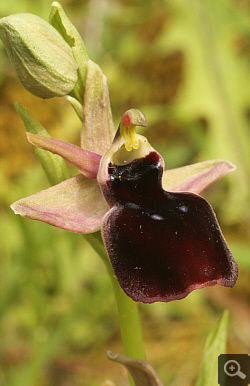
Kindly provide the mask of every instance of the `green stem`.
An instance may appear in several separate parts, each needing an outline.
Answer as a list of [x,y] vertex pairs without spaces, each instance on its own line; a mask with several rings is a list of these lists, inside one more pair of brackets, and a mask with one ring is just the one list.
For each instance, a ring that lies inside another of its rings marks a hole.
[[[100,232],[96,232],[96,233],[85,235],[85,238],[100,256],[105,264],[112,283],[118,310],[120,328],[122,341],[125,355],[129,357],[145,360],[144,344],[141,329],[138,308],[138,304],[126,295],[120,286],[115,275],[102,240]],[[130,377],[131,386],[133,385],[133,381]]]
[[138,308],[138,304],[128,297],[121,288],[115,276],[112,276],[111,278],[115,295],[118,310],[119,320],[124,351],[126,356],[139,359],[145,359],[145,354],[140,322]]

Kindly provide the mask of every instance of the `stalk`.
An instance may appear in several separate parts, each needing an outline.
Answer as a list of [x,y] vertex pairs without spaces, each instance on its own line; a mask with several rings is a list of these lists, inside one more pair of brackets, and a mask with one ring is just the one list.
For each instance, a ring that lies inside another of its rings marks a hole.
[[[95,233],[84,235],[85,238],[102,259],[105,265],[111,280],[116,301],[119,319],[119,322],[124,354],[129,357],[145,360],[145,353],[138,308],[138,304],[126,295],[120,286],[115,275],[102,240],[100,231]],[[129,375],[130,385],[132,386],[135,384]]]

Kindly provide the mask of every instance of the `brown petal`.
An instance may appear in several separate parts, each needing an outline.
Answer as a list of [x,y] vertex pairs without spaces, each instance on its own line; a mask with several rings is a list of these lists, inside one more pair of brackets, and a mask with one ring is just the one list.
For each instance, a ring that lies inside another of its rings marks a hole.
[[163,190],[161,185],[162,165],[160,155],[154,151],[143,158],[137,159],[126,165],[117,165],[110,163],[108,169],[109,179],[103,189],[104,195],[111,208],[104,217],[102,224],[102,235],[116,276],[124,292],[135,301],[150,303],[157,301],[167,302],[184,298],[193,290],[217,284],[229,287],[233,287],[237,279],[237,265],[232,256],[222,234],[212,208],[201,196],[188,192],[170,192]]

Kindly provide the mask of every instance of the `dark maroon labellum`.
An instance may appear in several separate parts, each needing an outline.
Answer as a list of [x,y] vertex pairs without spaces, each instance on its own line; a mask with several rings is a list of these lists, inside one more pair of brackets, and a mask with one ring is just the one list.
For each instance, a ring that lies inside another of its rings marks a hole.
[[111,208],[104,218],[103,227],[103,236],[109,256],[118,280],[125,293],[134,300],[149,303],[157,301],[169,301],[182,298],[188,295],[192,290],[216,284],[232,287],[235,283],[237,278],[237,266],[229,250],[222,234],[211,206],[200,196],[190,193],[175,193],[164,191],[161,184],[162,170],[159,153],[152,152],[145,157],[135,160],[129,164],[120,166],[110,163],[108,167],[109,179],[104,189],[104,195]]

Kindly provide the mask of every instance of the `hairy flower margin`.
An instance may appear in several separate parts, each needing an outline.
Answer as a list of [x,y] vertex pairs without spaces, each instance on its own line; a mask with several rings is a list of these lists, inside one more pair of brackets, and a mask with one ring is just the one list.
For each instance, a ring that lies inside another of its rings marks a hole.
[[[28,130],[27,137],[30,143],[39,148],[60,156],[77,167],[80,173],[52,187],[15,202],[11,206],[15,213],[28,218],[38,220],[73,232],[85,234],[96,232],[101,229],[104,241],[117,278],[122,288],[133,300],[151,303],[155,301],[169,301],[183,298],[193,290],[216,284],[233,287],[237,278],[237,266],[222,235],[212,208],[199,194],[204,189],[214,181],[233,171],[235,167],[230,161],[220,159],[206,161],[176,169],[163,171],[164,165],[163,159],[148,143],[146,138],[135,133],[135,126],[147,126],[146,117],[138,110],[129,110],[123,116],[116,135],[112,118],[107,80],[100,67],[89,59],[79,35],[66,17],[60,5],[53,3],[50,21],[63,37],[66,42],[70,41],[74,62],[74,72],[77,68],[78,79],[69,99],[83,123],[81,134],[81,147],[45,136],[33,134],[42,132],[33,129],[39,125],[20,105],[16,107]],[[51,76],[59,63],[55,60],[53,69],[45,63],[44,71],[48,70]],[[13,41],[8,40],[8,27],[4,32],[4,40],[13,45]],[[56,77],[50,76],[50,88],[56,83]],[[32,21],[32,17],[23,15],[20,20]],[[26,44],[23,51],[28,64],[27,51]],[[7,17],[2,25],[10,25]],[[64,78],[60,77],[60,81],[63,88]],[[19,60],[22,55],[22,49],[18,54]]]

